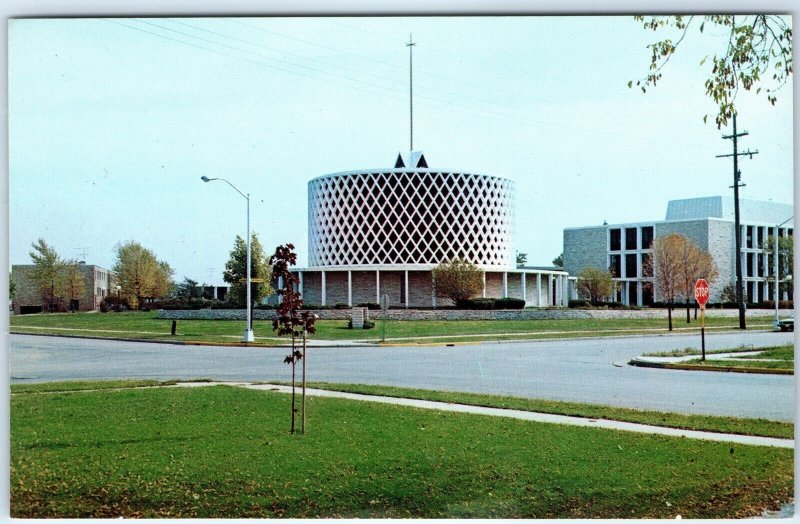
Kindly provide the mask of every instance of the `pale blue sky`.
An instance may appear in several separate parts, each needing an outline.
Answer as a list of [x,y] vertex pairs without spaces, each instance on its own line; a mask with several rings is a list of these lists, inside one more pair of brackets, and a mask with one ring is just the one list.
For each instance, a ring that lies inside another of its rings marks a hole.
[[[87,262],[111,267],[116,242],[136,239],[172,265],[176,276],[218,284],[236,233],[245,234],[245,200],[222,183],[202,184],[199,176],[224,177],[252,196],[252,226],[270,252],[279,243],[294,242],[302,266],[307,260],[306,182],[329,172],[391,166],[398,151],[408,149],[408,36],[414,34],[415,148],[423,150],[430,166],[507,177],[517,182],[517,250],[528,253],[528,263],[546,265],[562,251],[562,228],[603,223],[661,219],[670,199],[731,193],[732,161],[714,158],[732,147],[712,122],[715,106],[704,94],[703,82],[710,65],[699,66],[702,56],[720,51],[724,36],[692,31],[666,69],[659,85],[644,95],[627,87],[627,81],[646,75],[650,54],[645,46],[661,35],[643,30],[630,16],[612,17],[522,17],[158,19],[99,19],[13,20],[9,28],[10,263],[29,263],[30,243],[42,236],[65,257],[78,257],[85,247]],[[745,197],[792,203],[792,83],[783,88],[775,107],[745,91],[739,95],[739,126],[751,132],[740,143],[761,153],[741,163]]]

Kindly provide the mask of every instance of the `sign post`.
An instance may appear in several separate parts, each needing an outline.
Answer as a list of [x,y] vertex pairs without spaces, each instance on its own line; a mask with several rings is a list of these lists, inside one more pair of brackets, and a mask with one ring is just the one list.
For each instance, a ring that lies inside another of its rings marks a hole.
[[701,311],[701,349],[702,353],[701,360],[705,362],[705,349],[704,326],[704,316],[705,306],[709,298],[709,287],[707,281],[704,279],[698,279],[695,285],[694,290],[696,300],[700,307]]
[[389,298],[387,294],[383,294],[381,297],[381,302],[380,304],[382,312],[382,333],[381,342],[385,342],[386,318],[389,306]]

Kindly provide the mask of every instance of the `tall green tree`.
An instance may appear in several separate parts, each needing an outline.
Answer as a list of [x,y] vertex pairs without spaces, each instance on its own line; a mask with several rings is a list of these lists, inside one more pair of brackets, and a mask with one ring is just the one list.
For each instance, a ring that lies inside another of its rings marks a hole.
[[[247,292],[246,283],[242,282],[247,276],[246,271],[247,267],[246,258],[246,242],[241,236],[237,235],[223,274],[223,280],[231,286],[228,300],[243,307],[246,305],[246,296]],[[251,283],[251,300],[257,304],[273,292],[270,286],[271,274],[269,260],[265,253],[256,233],[251,233],[251,278],[263,279],[263,282]]]
[[481,292],[483,285],[483,271],[473,264],[460,258],[456,258],[448,262],[444,262],[433,268],[432,274],[437,296],[445,296],[451,299],[454,305],[463,300],[467,300]]
[[179,298],[193,299],[201,297],[201,289],[198,282],[184,276],[184,279],[181,283],[176,285],[174,291],[174,295]]
[[64,269],[65,263],[54,249],[45,242],[41,237],[37,242],[31,244],[33,249],[29,254],[34,264],[30,277],[41,297],[43,310],[51,312],[58,311],[64,308],[65,274]]
[[735,100],[740,88],[749,91],[755,88],[757,95],[764,89],[768,103],[774,105],[777,99],[776,93],[786,85],[793,71],[792,38],[791,18],[777,15],[727,15],[715,14],[702,16],[635,16],[635,20],[641,22],[646,30],[669,32],[668,36],[648,46],[651,52],[651,61],[648,74],[639,80],[627,82],[629,87],[638,86],[644,93],[662,78],[662,71],[689,33],[692,26],[702,35],[707,27],[712,34],[722,33],[726,35],[725,41],[719,42],[720,47],[700,59],[700,65],[709,68],[709,74],[705,82],[705,92],[718,106],[715,118],[718,128],[724,127],[735,112]]
[[173,286],[172,277],[173,271],[168,263],[158,260],[153,252],[134,241],[129,241],[123,244],[118,244],[116,248],[117,254],[117,260],[113,269],[117,275],[117,281],[121,288],[121,293],[130,302],[132,307],[142,308],[147,299],[161,298],[167,295]]
[[64,284],[65,298],[69,299],[70,301],[79,299],[84,295],[86,283],[84,274],[81,270],[78,261],[74,260],[70,260],[65,263],[63,268],[64,274]]
[[563,257],[563,253],[562,253],[552,260],[552,264],[556,267],[563,268],[564,266]]

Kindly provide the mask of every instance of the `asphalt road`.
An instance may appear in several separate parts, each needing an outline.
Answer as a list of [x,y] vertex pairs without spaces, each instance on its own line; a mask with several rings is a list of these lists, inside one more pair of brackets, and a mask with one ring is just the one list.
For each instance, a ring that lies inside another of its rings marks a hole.
[[[317,348],[309,349],[308,368],[309,380],[390,385],[499,394],[594,403],[676,412],[765,418],[790,421],[794,419],[794,376],[665,370],[626,366],[628,360],[644,352],[699,346],[699,335],[661,335],[651,336],[523,342],[497,342],[450,347],[441,346]],[[210,347],[47,337],[27,335],[10,335],[10,367],[12,383],[89,379],[132,378],[174,379],[207,378],[224,381],[290,380],[290,367],[282,362],[288,350],[281,348]],[[708,334],[707,349],[723,349],[744,345],[766,346],[792,343],[792,334],[763,332]]]

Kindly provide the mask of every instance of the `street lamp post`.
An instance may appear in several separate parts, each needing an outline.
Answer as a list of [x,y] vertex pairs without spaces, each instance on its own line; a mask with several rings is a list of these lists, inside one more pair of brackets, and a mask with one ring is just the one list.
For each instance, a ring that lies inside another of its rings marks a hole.
[[780,224],[775,226],[773,241],[774,257],[773,265],[775,282],[774,289],[775,321],[776,325],[779,320],[779,275],[779,248],[778,244],[779,232],[779,228],[794,218],[792,217]]
[[243,337],[243,342],[252,342],[256,340],[252,329],[252,315],[251,292],[251,261],[250,232],[250,194],[246,194],[241,191],[229,181],[223,178],[210,178],[206,176],[201,176],[201,180],[205,182],[220,180],[226,183],[244,197],[247,203],[247,223],[246,246],[246,287],[247,313],[246,328]]

